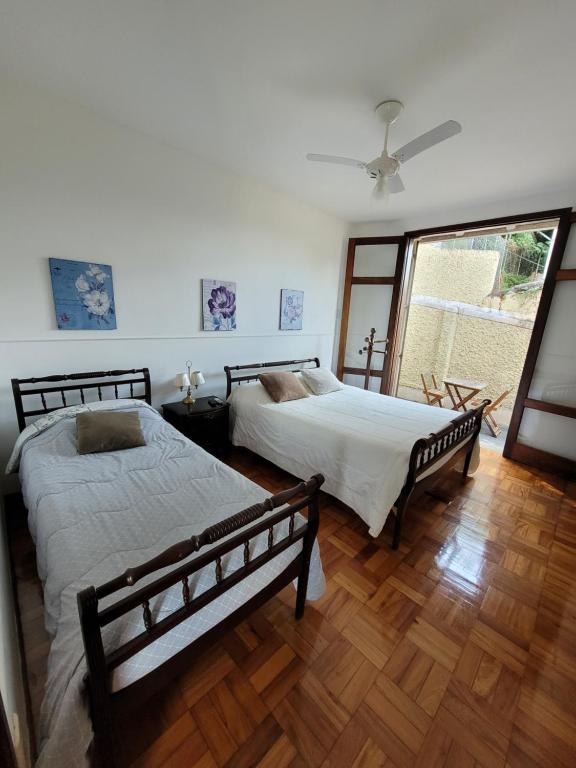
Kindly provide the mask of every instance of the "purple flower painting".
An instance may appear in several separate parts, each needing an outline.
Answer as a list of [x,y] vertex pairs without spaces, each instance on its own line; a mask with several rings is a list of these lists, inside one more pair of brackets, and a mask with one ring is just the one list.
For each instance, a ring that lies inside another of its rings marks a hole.
[[300,290],[286,289],[281,289],[280,319],[280,330],[302,330],[304,292]]
[[230,331],[236,329],[236,286],[234,282],[203,279],[202,283],[203,305],[203,329],[207,331]]

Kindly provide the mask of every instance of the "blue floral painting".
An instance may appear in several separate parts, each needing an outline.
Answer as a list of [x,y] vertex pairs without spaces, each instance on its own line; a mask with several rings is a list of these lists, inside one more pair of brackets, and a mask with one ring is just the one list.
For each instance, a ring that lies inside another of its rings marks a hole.
[[203,279],[202,284],[203,306],[203,330],[208,331],[230,331],[236,329],[236,286],[234,282]]
[[112,266],[87,262],[50,258],[49,263],[57,325],[60,330],[116,330],[116,318],[112,274]]
[[280,330],[302,330],[304,291],[289,289],[281,289],[281,295],[280,318]]

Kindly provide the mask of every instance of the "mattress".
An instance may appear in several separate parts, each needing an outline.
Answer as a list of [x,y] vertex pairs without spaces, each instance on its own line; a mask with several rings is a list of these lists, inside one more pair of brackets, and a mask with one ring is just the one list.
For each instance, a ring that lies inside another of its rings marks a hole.
[[[101,584],[132,566],[148,560],[166,548],[269,496],[263,489],[203,451],[163,420],[154,409],[139,401],[114,401],[102,404],[62,409],[21,434],[11,466],[19,465],[24,500],[29,511],[29,526],[36,545],[38,571],[43,583],[46,625],[53,637],[48,664],[48,680],[41,718],[39,766],[85,766],[85,754],[92,735],[82,684],[85,666],[76,600],[77,592],[87,586]],[[301,540],[115,670],[111,688],[118,691],[146,674],[235,610],[275,578],[301,552]],[[81,456],[76,451],[75,416],[80,408],[138,409],[147,446],[130,450]],[[111,649],[143,631],[141,611],[135,611],[104,629],[105,648]],[[179,584],[150,603],[155,620],[182,605]],[[317,544],[312,558],[308,598],[320,598],[325,586]],[[189,580],[193,598],[215,583],[214,565],[204,568]],[[222,560],[224,576],[243,563],[242,554],[235,550]],[[266,547],[264,534],[251,541],[253,557]],[[123,596],[123,590],[101,602],[105,605]],[[287,528],[280,525],[274,528],[278,539]],[[138,586],[163,573],[159,571]]]
[[[457,415],[452,411],[391,397],[349,386],[331,393],[280,403],[273,402],[260,383],[239,386],[231,393],[232,443],[248,448],[298,477],[304,478],[315,472],[321,472],[325,478],[323,489],[351,507],[367,523],[371,536],[379,535],[406,481],[411,451],[416,440],[446,427]],[[452,452],[433,464],[421,477],[437,471],[451,458]],[[480,451],[476,440],[470,472],[477,468]]]

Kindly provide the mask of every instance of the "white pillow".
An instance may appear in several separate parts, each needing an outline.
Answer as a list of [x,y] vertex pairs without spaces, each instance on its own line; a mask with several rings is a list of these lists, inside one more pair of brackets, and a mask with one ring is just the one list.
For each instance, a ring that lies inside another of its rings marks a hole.
[[318,395],[327,394],[331,392],[343,389],[344,386],[328,368],[317,368],[315,369],[306,369],[301,371],[304,382],[313,394]]

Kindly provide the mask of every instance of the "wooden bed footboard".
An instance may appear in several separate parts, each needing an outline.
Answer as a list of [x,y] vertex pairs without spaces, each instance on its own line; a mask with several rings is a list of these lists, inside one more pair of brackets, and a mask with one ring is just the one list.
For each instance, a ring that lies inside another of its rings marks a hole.
[[462,475],[467,476],[475,443],[481,429],[484,408],[492,402],[486,399],[478,406],[462,413],[439,432],[430,434],[427,438],[422,438],[416,441],[411,452],[407,479],[395,504],[396,509],[392,548],[397,549],[399,544],[404,514],[410,500],[416,488],[423,489],[437,482],[438,477],[433,468],[442,460],[441,470],[452,468],[455,464],[464,459]]
[[[192,659],[293,580],[298,579],[295,616],[301,618],[305,606],[311,555],[319,524],[318,494],[324,478],[318,474],[294,487],[266,499],[206,529],[199,535],[173,545],[157,556],[98,587],[91,586],[81,591],[77,597],[88,672],[87,681],[91,714],[95,736],[95,763],[110,768],[118,765],[117,735],[114,728],[115,718],[145,701],[188,667]],[[161,637],[301,539],[302,550],[275,579],[239,608],[145,676],[118,691],[112,691],[112,674],[115,669]],[[137,608],[142,610],[142,632],[112,651],[104,648],[101,629]],[[150,602],[179,583],[181,587],[181,607],[155,621]],[[141,579],[184,560],[188,561],[114,602],[100,608],[99,602],[120,590],[134,587]],[[189,578],[207,566],[214,567],[214,585],[195,597],[191,596]],[[242,564],[234,572],[224,574],[222,558],[236,549],[242,551]],[[267,545],[261,554],[252,557],[249,541],[267,531]],[[288,520],[288,532],[277,539],[275,525]],[[295,520],[296,513],[307,509],[307,521]],[[187,558],[204,547],[217,544],[193,559]],[[285,508],[256,522],[266,514],[286,504]]]

